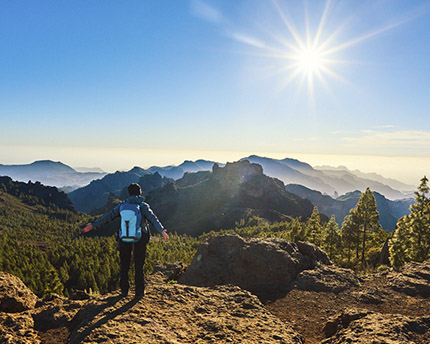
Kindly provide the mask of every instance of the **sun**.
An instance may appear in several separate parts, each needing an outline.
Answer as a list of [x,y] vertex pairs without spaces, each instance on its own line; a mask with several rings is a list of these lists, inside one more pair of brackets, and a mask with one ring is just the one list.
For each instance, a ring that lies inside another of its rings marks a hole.
[[312,47],[306,47],[297,52],[297,56],[295,58],[297,61],[297,66],[300,70],[306,74],[312,74],[317,73],[322,71],[325,63],[323,56],[320,49]]

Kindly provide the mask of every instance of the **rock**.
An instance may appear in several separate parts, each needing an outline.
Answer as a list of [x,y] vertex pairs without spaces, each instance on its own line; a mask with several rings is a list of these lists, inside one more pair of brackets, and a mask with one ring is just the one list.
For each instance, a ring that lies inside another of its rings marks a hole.
[[380,304],[384,302],[384,298],[388,293],[382,291],[377,289],[368,289],[366,290],[353,293],[352,292],[353,297],[354,295],[358,301],[367,304]]
[[302,290],[325,292],[332,292],[337,293],[346,289],[360,285],[360,278],[351,270],[337,267],[333,265],[325,265],[318,263],[314,269],[302,271],[298,276],[296,282],[296,287]]
[[76,290],[74,291],[73,291],[69,298],[72,300],[87,300],[92,298],[92,296],[86,292],[82,290]]
[[318,261],[322,263],[327,265],[331,265],[333,264],[326,253],[318,248],[318,247],[312,244],[300,241],[296,243],[297,247],[301,254],[305,256],[307,256],[316,261]]
[[430,320],[430,316],[422,317],[413,317],[397,314],[384,314],[361,310],[350,309],[328,322],[323,330],[329,338],[320,343],[325,344],[358,343],[385,343],[393,344],[416,343],[427,343],[430,338],[429,334]]
[[409,263],[404,266],[400,269],[400,273],[394,272],[390,272],[388,276],[389,285],[392,289],[397,291],[402,292],[408,295],[413,296],[419,295],[423,297],[430,297],[430,260],[422,263]]
[[162,282],[177,281],[184,270],[184,266],[182,262],[177,262],[173,263],[170,263],[156,264],[153,269],[151,276],[151,280],[155,278],[156,279],[160,282]]
[[150,285],[144,298],[138,301],[130,298],[122,298],[112,302],[102,298],[88,301],[80,313],[76,315],[75,320],[80,320],[71,334],[69,343],[204,343],[303,343],[301,336],[293,330],[291,326],[272,315],[254,295],[235,286],[220,286],[213,289],[175,284],[165,284],[161,285]]
[[19,278],[10,274],[4,272],[0,272],[0,312],[14,313],[32,309],[35,307],[37,300],[37,296],[28,288],[25,285]]
[[298,244],[275,238],[246,240],[237,235],[216,236],[201,244],[191,264],[179,279],[179,283],[198,286],[210,286],[230,284],[239,286],[258,295],[274,294],[288,290],[299,273],[304,270],[313,268],[318,261],[327,264],[332,264],[325,253],[311,244],[302,243]]
[[37,333],[34,329],[34,322],[30,312],[26,312],[16,313],[0,313],[0,343],[15,344],[37,344],[41,342],[38,338]]

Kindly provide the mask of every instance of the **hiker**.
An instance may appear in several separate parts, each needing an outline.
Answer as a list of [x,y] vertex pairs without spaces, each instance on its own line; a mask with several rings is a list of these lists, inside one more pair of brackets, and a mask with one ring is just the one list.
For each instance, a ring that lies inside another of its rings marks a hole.
[[149,241],[150,234],[146,219],[162,234],[165,240],[169,239],[167,232],[156,216],[141,195],[141,189],[139,184],[131,183],[128,188],[129,198],[106,214],[92,223],[88,223],[83,229],[84,234],[88,232],[112,221],[116,218],[121,217],[121,227],[119,231],[120,273],[120,285],[122,296],[128,296],[129,284],[128,274],[131,258],[131,253],[133,249],[135,268],[135,297],[140,299],[144,294],[144,278],[143,269],[146,252],[146,246]]

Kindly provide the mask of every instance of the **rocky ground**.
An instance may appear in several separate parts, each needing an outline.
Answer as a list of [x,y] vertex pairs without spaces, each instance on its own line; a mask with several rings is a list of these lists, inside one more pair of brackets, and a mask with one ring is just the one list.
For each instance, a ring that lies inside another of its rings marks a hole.
[[[273,239],[247,241],[236,237],[226,236],[202,245],[190,267],[180,276],[182,269],[180,265],[161,266],[149,277],[145,297],[135,300],[132,295],[122,299],[118,293],[95,297],[80,292],[67,299],[54,294],[39,300],[16,277],[0,272],[0,343],[233,343],[324,343],[329,344],[352,343],[430,343],[430,262],[408,264],[399,272],[389,271],[362,278],[357,276],[351,271],[333,266],[324,253],[309,244],[302,243],[296,244]],[[279,286],[281,282],[285,284],[282,293],[276,292],[269,297],[274,285]],[[271,268],[259,278],[259,272],[269,261]],[[217,285],[212,277],[218,273],[224,285]],[[181,283],[167,284],[170,279],[179,279]],[[284,265],[288,266],[288,276],[285,276]]]
[[[404,293],[416,289],[417,285],[430,287],[430,262],[420,264],[413,264],[405,266],[402,272],[387,272],[371,275],[361,280],[360,284],[336,293],[328,291],[303,290],[295,288],[285,296],[274,301],[266,303],[266,308],[281,319],[292,324],[294,329],[304,337],[307,344],[322,343],[419,343],[426,344],[430,343],[430,294],[413,292],[414,296]],[[414,271],[422,274],[422,278],[412,277]],[[399,287],[398,279],[403,279],[403,288]]]

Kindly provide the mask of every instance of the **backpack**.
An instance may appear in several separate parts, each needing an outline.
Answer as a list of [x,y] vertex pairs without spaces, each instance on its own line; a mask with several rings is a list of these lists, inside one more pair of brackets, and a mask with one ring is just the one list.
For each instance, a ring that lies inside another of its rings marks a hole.
[[142,230],[141,225],[142,217],[139,204],[134,204],[125,202],[120,205],[121,227],[119,231],[119,238],[124,242],[137,242],[141,239],[142,235]]

